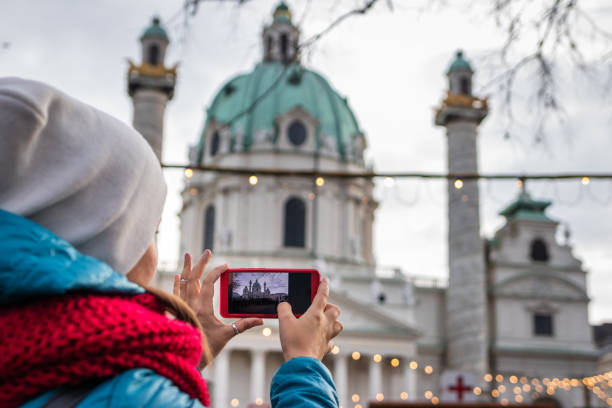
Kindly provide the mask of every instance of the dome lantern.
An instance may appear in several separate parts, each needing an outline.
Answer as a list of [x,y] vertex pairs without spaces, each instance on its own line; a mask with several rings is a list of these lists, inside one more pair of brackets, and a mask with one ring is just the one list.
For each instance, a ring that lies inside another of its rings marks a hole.
[[264,28],[263,35],[263,60],[266,62],[274,62],[291,63],[299,60],[299,31],[295,25],[291,21],[292,16],[288,6],[282,1],[276,8],[273,14],[273,22]]
[[472,96],[472,82],[473,70],[469,62],[464,57],[462,49],[456,52],[456,57],[449,67],[447,74],[449,81],[449,89],[451,93]]

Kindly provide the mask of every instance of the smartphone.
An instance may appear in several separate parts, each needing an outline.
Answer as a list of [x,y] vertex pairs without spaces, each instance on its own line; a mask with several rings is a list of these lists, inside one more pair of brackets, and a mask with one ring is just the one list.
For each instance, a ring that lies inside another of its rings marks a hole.
[[277,304],[287,301],[291,304],[293,313],[297,316],[304,314],[310,305],[317,292],[320,281],[320,272],[314,269],[277,269],[248,268],[244,269],[229,269],[221,275],[220,300],[220,315],[227,318],[255,317],[268,318],[277,318]]

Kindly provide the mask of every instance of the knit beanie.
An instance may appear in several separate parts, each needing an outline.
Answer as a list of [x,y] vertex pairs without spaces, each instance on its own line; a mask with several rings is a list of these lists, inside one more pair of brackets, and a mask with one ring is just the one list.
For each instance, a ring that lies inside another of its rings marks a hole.
[[32,220],[69,242],[81,252],[105,262],[118,272],[125,275],[137,262],[150,244],[160,220],[166,193],[166,187],[159,162],[144,138],[136,131],[118,120],[43,83],[16,78],[0,78],[0,208]]

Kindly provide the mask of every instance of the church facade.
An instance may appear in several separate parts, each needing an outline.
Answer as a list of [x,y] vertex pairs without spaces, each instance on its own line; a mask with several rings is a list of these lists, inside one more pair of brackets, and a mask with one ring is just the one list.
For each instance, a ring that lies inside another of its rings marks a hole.
[[[193,171],[186,174],[182,195],[180,252],[201,253],[206,247],[214,250],[215,263],[226,262],[234,267],[315,268],[331,280],[330,301],[341,308],[344,331],[335,341],[336,347],[324,360],[334,377],[342,407],[368,407],[368,401],[430,400],[433,404],[450,397],[507,404],[553,398],[563,407],[581,406],[594,401],[590,392],[574,381],[595,373],[598,354],[592,341],[587,312],[586,273],[567,245],[554,240],[558,222],[545,215],[550,202],[534,200],[525,189],[501,213],[507,221],[491,240],[480,237],[478,182],[470,178],[449,180],[449,284],[444,286],[416,279],[397,271],[381,274],[376,265],[372,243],[374,216],[377,207],[370,179],[292,176],[292,171],[333,172],[364,172],[366,137],[345,97],[338,93],[324,76],[300,63],[298,28],[293,24],[289,8],[281,2],[262,34],[263,56],[252,71],[229,79],[212,99],[199,140],[189,151],[189,165],[270,170],[275,175]],[[282,361],[276,320],[266,320],[265,327],[238,335],[203,373],[211,384],[213,407],[267,406],[270,380]],[[177,69],[164,66],[164,54],[170,40],[157,19],[142,35],[143,57],[140,66],[131,62],[127,87],[134,102],[134,126],[147,138],[160,158],[165,104],[172,98]],[[477,174],[477,128],[488,112],[487,100],[472,96],[472,66],[459,52],[448,70],[448,92],[433,121],[447,130],[449,173]],[[470,382],[463,392],[449,393],[444,378],[452,375]],[[256,282],[243,289],[243,296],[262,296],[268,289]],[[173,272],[158,271],[157,285],[170,290]]]

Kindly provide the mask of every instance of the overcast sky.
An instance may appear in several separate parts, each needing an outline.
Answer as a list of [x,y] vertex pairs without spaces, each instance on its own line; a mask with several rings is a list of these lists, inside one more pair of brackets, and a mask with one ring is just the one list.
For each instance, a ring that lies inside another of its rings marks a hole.
[[[457,48],[463,48],[476,70],[476,89],[494,73],[484,70],[484,57],[500,47],[504,39],[486,10],[458,6],[421,9],[422,1],[394,1],[393,12],[382,1],[370,13],[347,20],[320,41],[302,62],[323,74],[341,94],[346,95],[370,144],[367,156],[378,171],[401,171],[446,172],[445,130],[433,126],[433,109],[440,101],[446,89],[445,71]],[[47,82],[131,124],[132,106],[126,91],[127,57],[140,62],[139,36],[154,14],[166,22],[181,9],[182,1],[89,1],[5,1],[0,8],[0,75],[15,75]],[[600,80],[585,81],[567,65],[557,86],[566,110],[562,122],[553,122],[547,129],[545,143],[534,144],[534,103],[526,97],[533,84],[530,77],[520,78],[518,98],[521,102],[514,123],[500,112],[500,97],[491,88],[491,113],[479,130],[479,163],[482,173],[511,172],[612,171],[610,162],[612,118],[611,105]],[[172,41],[166,64],[181,63],[175,97],[167,109],[163,160],[169,163],[186,163],[188,146],[197,142],[205,117],[205,109],[224,82],[238,73],[250,70],[261,58],[261,27],[270,21],[276,1],[254,0],[240,7],[232,4],[203,3],[185,31],[178,17],[167,27]],[[376,214],[375,249],[379,265],[400,266],[408,274],[445,277],[447,273],[445,187],[440,181],[405,180],[385,189],[380,182],[376,194],[381,204]],[[546,182],[530,183],[529,188],[534,197],[553,200],[549,215],[569,226],[574,251],[589,272],[590,314],[591,322],[612,321],[612,217],[612,181],[594,182],[585,187],[573,181],[560,183]],[[178,258],[178,217],[182,174],[176,170],[166,171],[169,192],[159,237],[161,261],[175,265]],[[482,233],[490,237],[504,222],[497,212],[517,195],[516,182],[481,182]],[[294,19],[302,23],[303,37],[316,33],[355,1],[288,1],[294,12]],[[612,27],[612,9],[602,1],[590,1],[593,14],[602,27]]]

